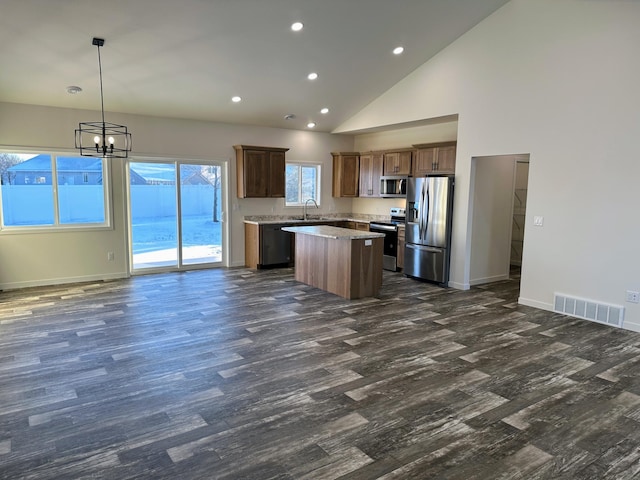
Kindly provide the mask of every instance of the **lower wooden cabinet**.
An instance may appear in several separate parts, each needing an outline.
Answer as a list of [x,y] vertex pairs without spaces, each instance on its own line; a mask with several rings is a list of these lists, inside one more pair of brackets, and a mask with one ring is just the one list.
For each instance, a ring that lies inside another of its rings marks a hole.
[[369,231],[369,222],[351,221],[345,221],[338,225],[340,227],[363,231]]

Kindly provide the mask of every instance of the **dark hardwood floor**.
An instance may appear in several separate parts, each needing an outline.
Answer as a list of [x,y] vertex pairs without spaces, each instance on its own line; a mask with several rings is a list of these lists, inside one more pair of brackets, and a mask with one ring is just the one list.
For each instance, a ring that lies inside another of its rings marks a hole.
[[640,335],[523,306],[517,305],[518,278],[463,292],[440,288],[386,272],[380,297],[350,301],[295,282],[292,269],[260,271],[219,269],[137,277],[122,281],[31,289],[0,293],[0,479],[320,479],[630,479],[640,474]]

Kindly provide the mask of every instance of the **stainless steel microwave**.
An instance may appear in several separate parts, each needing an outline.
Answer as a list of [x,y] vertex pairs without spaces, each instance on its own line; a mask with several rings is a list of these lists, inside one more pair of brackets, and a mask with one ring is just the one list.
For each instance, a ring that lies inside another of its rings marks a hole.
[[380,176],[380,197],[406,197],[406,193],[407,177],[401,176]]

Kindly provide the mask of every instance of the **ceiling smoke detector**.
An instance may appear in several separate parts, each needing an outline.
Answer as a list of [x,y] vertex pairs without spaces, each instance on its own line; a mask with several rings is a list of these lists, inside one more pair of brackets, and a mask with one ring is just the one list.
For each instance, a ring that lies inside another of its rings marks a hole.
[[297,117],[293,114],[286,114],[284,117],[285,120],[291,120],[296,118]]

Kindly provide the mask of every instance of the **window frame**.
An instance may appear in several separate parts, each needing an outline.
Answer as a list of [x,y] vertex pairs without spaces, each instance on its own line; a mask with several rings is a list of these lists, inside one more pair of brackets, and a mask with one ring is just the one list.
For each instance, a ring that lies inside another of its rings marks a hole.
[[[316,172],[316,198],[314,198],[318,206],[320,206],[322,197],[321,193],[322,177],[321,175],[322,171],[322,164],[313,162],[286,161],[285,168],[285,207],[303,207],[304,203],[303,198],[300,198],[302,190],[302,167],[311,168],[315,168]],[[297,203],[287,202],[287,190],[286,192],[287,180],[286,174],[288,166],[294,166],[298,167],[299,174],[298,186],[299,196]]]
[[[60,212],[58,176],[58,158],[70,158],[74,157],[91,159],[96,157],[81,156],[75,151],[58,151],[32,150],[1,148],[0,153],[22,155],[47,155],[51,157],[51,179],[53,210],[53,224],[27,225],[4,225],[4,211],[2,193],[2,187],[0,183],[0,235],[12,234],[63,232],[80,231],[113,230],[111,175],[111,159],[102,158],[102,182],[104,213],[104,222],[72,223],[60,223]],[[30,183],[36,184],[35,181]]]

